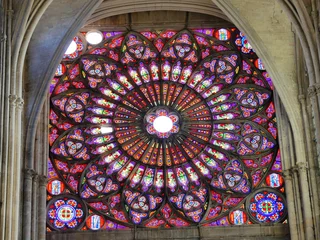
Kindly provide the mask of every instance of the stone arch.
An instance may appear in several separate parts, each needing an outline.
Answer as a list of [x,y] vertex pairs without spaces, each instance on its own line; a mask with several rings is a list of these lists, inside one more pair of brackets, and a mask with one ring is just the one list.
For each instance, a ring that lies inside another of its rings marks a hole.
[[[140,11],[161,10],[187,10],[212,15],[229,19],[240,29],[247,34],[250,41],[263,61],[272,77],[273,81],[292,123],[294,128],[298,130],[301,125],[301,118],[295,113],[299,110],[298,93],[298,89],[295,77],[294,56],[295,52],[294,43],[294,36],[292,31],[290,22],[280,8],[274,1],[264,1],[264,5],[253,1],[233,1],[233,5],[227,1],[216,1],[216,3],[226,14],[221,13],[213,3],[204,2],[200,4],[196,1],[191,0],[186,4],[179,1],[173,1],[169,3],[161,3],[161,1],[155,1],[147,4],[143,1],[137,1],[133,4],[128,1],[127,2],[119,1],[105,2],[100,5],[98,10],[94,12],[88,22],[95,21],[103,17],[118,15],[124,13]],[[32,79],[29,84],[30,86],[27,110],[27,115],[32,117],[28,123],[34,122],[37,118],[34,112],[38,112],[45,97],[45,91],[54,72],[55,67],[59,62],[67,43],[83,24],[92,12],[91,8],[99,6],[99,0],[97,3],[79,5],[78,14],[73,11],[56,11],[60,8],[62,3],[55,1],[48,8],[42,18],[52,18],[57,26],[51,26],[48,20],[40,21],[35,30],[29,46],[28,52],[33,55],[28,64],[30,70],[28,79]],[[53,37],[55,35],[54,43],[48,42],[49,46],[39,42]],[[257,19],[263,11],[265,21],[263,24]],[[36,69],[42,61],[43,69]],[[277,39],[278,34],[283,32],[281,39]],[[47,57],[42,56],[44,47]],[[77,17],[75,22],[67,17],[71,18]],[[255,10],[256,14],[251,14],[253,9]],[[41,90],[35,87],[41,85]],[[42,59],[47,59],[44,64]],[[57,34],[56,30],[62,32]],[[251,10],[248,6],[252,5]],[[42,70],[47,69],[46,73]],[[61,22],[57,21],[59,18]]]
[[180,11],[184,11],[195,12],[215,16],[221,18],[225,20],[229,20],[227,16],[214,4],[210,1],[203,1],[199,2],[192,0],[184,1],[183,3],[179,1],[172,1],[168,2],[158,1],[153,1],[153,2],[142,0],[133,2],[129,1],[123,1],[121,2],[117,1],[107,2],[103,2],[95,12],[90,17],[86,23],[91,23],[105,17],[113,16],[128,13],[147,11],[167,10]]

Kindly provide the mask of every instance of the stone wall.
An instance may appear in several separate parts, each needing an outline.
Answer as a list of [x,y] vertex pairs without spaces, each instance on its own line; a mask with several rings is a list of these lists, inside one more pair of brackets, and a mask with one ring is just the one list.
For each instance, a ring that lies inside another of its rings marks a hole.
[[290,240],[288,224],[277,224],[275,225],[258,225],[242,226],[220,227],[202,227],[200,228],[194,227],[175,229],[138,229],[113,231],[81,232],[81,231],[69,233],[47,233],[46,240],[86,240],[90,239],[99,240],[169,240],[217,240],[221,239],[230,240],[286,240]]

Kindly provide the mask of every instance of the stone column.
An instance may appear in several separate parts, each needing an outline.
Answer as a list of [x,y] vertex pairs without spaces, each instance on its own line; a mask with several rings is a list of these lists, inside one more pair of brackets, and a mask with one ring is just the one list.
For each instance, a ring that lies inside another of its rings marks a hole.
[[[23,168],[22,153],[24,148],[23,143],[24,143],[23,136],[23,123],[22,114],[24,106],[24,100],[19,96],[16,101],[16,107],[15,122],[13,123],[15,128],[15,145],[16,143],[14,159],[13,173],[21,173]],[[21,192],[16,189],[21,189],[21,178],[22,178],[21,174],[14,174],[13,183],[13,208],[15,209],[12,214],[13,219],[12,222],[12,239],[18,239],[21,231],[20,223],[21,213],[21,198],[22,200]]]
[[284,178],[286,187],[286,198],[287,202],[288,216],[290,232],[291,240],[299,240],[298,231],[298,225],[296,217],[296,213],[295,208],[296,210],[294,195],[294,191],[292,179],[292,175],[291,170],[287,169],[288,170],[284,170],[283,173]]
[[320,165],[320,157],[319,159],[320,153],[320,118],[319,105],[317,99],[317,91],[315,86],[313,85],[307,89],[309,98],[311,103],[313,116],[313,121],[315,129],[315,135],[317,150],[316,154],[318,157],[318,165]]
[[32,211],[32,179],[35,174],[34,170],[32,169],[25,169],[24,174],[24,184],[23,191],[24,195],[23,208],[23,230],[22,234],[23,236],[23,240],[31,240],[31,225],[32,221],[31,217]]
[[34,174],[34,176],[32,180],[32,213],[31,218],[33,223],[31,226],[31,239],[33,240],[37,240],[38,225],[36,224],[38,220],[38,209],[39,205],[38,202],[39,184],[39,176],[38,174]]
[[297,166],[299,173],[299,180],[300,184],[301,192],[302,203],[304,220],[305,232],[306,240],[314,240],[313,221],[311,208],[310,199],[309,187],[307,171],[307,167],[306,163],[301,162],[297,162]]
[[47,216],[46,207],[46,200],[47,194],[46,190],[47,182],[47,176],[43,175],[40,175],[39,178],[39,191],[38,218],[38,240],[45,240],[46,238],[46,214]]
[[296,208],[294,209],[296,216],[298,227],[298,231],[299,239],[304,240],[305,238],[304,222],[303,218],[302,209],[301,198],[301,194],[299,184],[299,176],[298,169],[296,166],[291,169],[292,182],[294,191],[294,196],[295,204]]
[[8,155],[6,161],[6,169],[4,170],[5,174],[6,181],[6,185],[4,193],[6,199],[6,203],[4,208],[5,214],[5,239],[12,239],[12,230],[14,219],[14,208],[17,206],[14,206],[15,200],[13,197],[13,192],[16,191],[16,187],[14,183],[15,178],[17,174],[15,170],[15,165],[16,157],[15,159],[16,149],[20,144],[17,142],[15,137],[16,131],[14,121],[15,123],[15,117],[17,100],[17,96],[14,94],[10,94],[9,97],[10,106],[9,107],[9,117],[7,125],[9,135],[7,140],[8,144]]
[[3,144],[2,148],[1,157],[1,199],[2,203],[0,223],[0,239],[3,240],[9,239],[8,231],[7,227],[11,225],[10,220],[10,215],[7,215],[7,206],[11,200],[8,199],[8,177],[9,179],[8,168],[9,163],[8,161],[9,155],[10,141],[10,134],[9,130],[10,122],[10,116],[9,112],[15,103],[15,99],[8,95],[10,94],[11,74],[10,70],[11,64],[11,33],[13,12],[10,5],[4,5],[3,19],[5,19],[4,30],[4,44],[1,46],[4,46],[3,56],[3,60],[4,64],[0,66],[3,67],[3,78],[1,81],[1,91],[3,102],[1,105],[1,114],[3,114],[2,129],[3,131],[1,135]]
[[[306,100],[305,96],[303,95],[299,95],[299,99],[301,104],[303,120],[304,121],[304,125],[306,140],[307,153],[308,155],[307,157],[309,166],[310,174],[310,190],[312,203],[313,213],[314,225],[316,237],[316,239],[320,239],[319,222],[320,218],[319,209],[319,199],[317,181],[317,160],[314,153],[313,145],[310,128],[309,119],[309,115],[307,111]],[[316,90],[318,95],[320,92],[320,85],[317,85]]]

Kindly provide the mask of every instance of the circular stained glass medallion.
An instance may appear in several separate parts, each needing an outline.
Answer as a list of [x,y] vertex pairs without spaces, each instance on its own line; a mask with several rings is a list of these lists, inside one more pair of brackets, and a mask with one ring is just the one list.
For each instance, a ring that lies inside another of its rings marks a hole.
[[86,225],[89,229],[94,230],[98,230],[102,228],[105,222],[104,218],[103,217],[96,214],[92,214],[87,218],[86,223]]
[[70,205],[61,205],[57,210],[57,219],[64,223],[67,223],[71,221],[75,218],[75,208]]
[[84,204],[82,203],[80,199],[72,198],[63,198],[55,197],[49,201],[48,206],[48,216],[47,220],[48,224],[56,229],[60,229],[64,230],[71,229],[78,229],[83,223],[86,213]]
[[64,193],[65,186],[63,182],[59,180],[55,179],[54,179],[50,181],[49,180],[47,187],[48,192],[53,195],[58,195],[62,193],[63,191]]
[[246,223],[248,218],[246,212],[241,210],[234,210],[236,211],[232,211],[229,216],[230,222],[235,225],[241,225]]
[[278,188],[282,186],[284,182],[283,178],[280,174],[276,173],[273,173],[269,174],[266,178],[266,182],[268,186],[274,188]]
[[250,215],[255,222],[264,223],[264,222],[268,223],[269,222],[273,223],[282,221],[286,215],[285,202],[283,195],[279,192],[275,191],[271,189],[264,189],[266,190],[261,190],[252,194],[252,197],[248,199],[247,206],[248,206]]

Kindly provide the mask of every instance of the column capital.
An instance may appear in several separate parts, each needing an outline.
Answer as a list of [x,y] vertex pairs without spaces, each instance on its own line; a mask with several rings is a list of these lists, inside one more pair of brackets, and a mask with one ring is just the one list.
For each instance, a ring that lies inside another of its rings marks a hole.
[[1,35],[0,42],[3,42],[7,40],[7,35],[5,33],[2,37]]
[[298,98],[301,103],[305,101],[306,97],[304,94],[300,94],[299,96],[298,94]]
[[291,174],[296,173],[300,172],[299,171],[298,166],[296,165],[290,168]]
[[298,162],[296,165],[296,167],[299,173],[304,172],[306,172],[308,167],[307,163],[302,162]]
[[320,84],[318,83],[315,84],[315,89],[317,94],[320,94]]
[[308,95],[309,98],[314,97],[316,95],[317,91],[315,86],[313,85],[311,86],[307,89]]
[[36,175],[36,172],[32,169],[26,168],[24,171],[24,178],[31,179]]
[[39,175],[39,185],[42,186],[46,186],[47,184],[48,179],[47,176],[43,175]]
[[23,109],[24,104],[24,100],[22,98],[18,97],[15,102],[16,102],[16,105],[18,109]]
[[33,178],[33,182],[38,182],[39,178],[39,175],[35,173],[34,172]]
[[292,179],[292,169],[287,169],[282,171],[284,179],[286,180],[284,181],[291,181]]
[[9,100],[9,104],[12,106],[16,106],[17,95],[12,95],[10,94],[8,98]]
[[12,9],[7,9],[6,11],[8,16],[12,16],[14,14],[14,10]]

